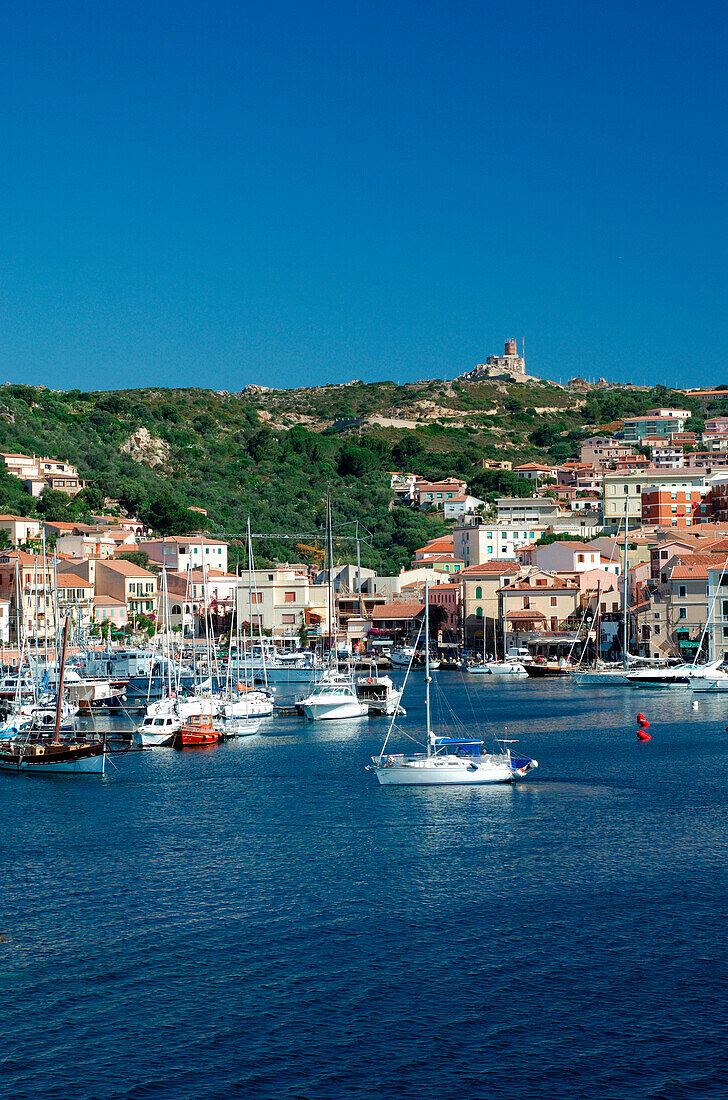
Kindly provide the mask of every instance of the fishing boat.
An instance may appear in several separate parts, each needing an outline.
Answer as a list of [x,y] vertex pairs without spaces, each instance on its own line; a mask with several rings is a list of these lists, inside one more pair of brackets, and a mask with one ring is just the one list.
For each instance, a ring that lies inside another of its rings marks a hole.
[[172,746],[179,749],[184,748],[205,746],[215,744],[220,741],[220,731],[216,728],[211,715],[195,714],[186,719],[175,734],[172,741]]
[[182,721],[178,713],[171,712],[146,714],[141,725],[134,730],[132,737],[133,742],[143,747],[162,747],[171,745],[175,735],[181,727]]
[[[538,766],[537,761],[527,758],[513,758],[509,747],[513,742],[505,739],[496,742],[496,752],[487,752],[483,738],[468,736],[465,728],[459,736],[436,734],[432,728],[429,656],[429,616],[425,614],[425,665],[426,709],[425,752],[410,755],[386,753],[387,744],[395,725],[396,715],[392,719],[380,753],[372,758],[368,770],[373,770],[380,785],[479,785],[508,783],[521,778]],[[429,608],[429,586],[426,580],[425,593],[425,606]],[[405,687],[412,666],[410,663],[405,680]]]

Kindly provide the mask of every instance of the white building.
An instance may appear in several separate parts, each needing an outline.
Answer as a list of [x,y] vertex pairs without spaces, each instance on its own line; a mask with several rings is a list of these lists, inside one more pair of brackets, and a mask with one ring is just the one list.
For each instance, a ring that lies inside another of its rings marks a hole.
[[16,546],[26,542],[40,538],[40,521],[35,519],[17,516],[12,514],[1,514],[0,519],[0,530],[6,531],[11,544]]
[[462,519],[464,515],[471,514],[485,506],[485,501],[476,498],[467,494],[460,494],[456,496],[444,501],[443,508],[445,519]]
[[585,573],[591,570],[598,570],[618,576],[620,572],[619,561],[611,561],[602,554],[600,549],[581,542],[564,540],[530,548],[523,553],[528,555],[530,564],[553,573]]
[[228,567],[228,544],[199,534],[193,534],[188,536],[171,536],[164,539],[146,540],[138,544],[139,549],[147,553],[151,561],[161,565],[165,564],[170,571],[183,572],[191,568],[213,568],[226,574]]
[[453,532],[453,547],[455,557],[463,560],[466,567],[483,564],[490,561],[507,560],[515,560],[517,548],[528,544],[539,538],[545,528],[535,525],[481,524],[476,523],[456,526]]

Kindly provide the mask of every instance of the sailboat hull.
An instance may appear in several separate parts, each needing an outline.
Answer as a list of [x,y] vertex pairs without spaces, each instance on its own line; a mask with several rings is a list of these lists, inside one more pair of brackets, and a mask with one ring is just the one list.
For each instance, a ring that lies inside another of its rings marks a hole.
[[386,786],[401,785],[474,785],[499,784],[511,782],[514,778],[512,770],[507,764],[498,764],[481,760],[476,766],[447,759],[436,763],[431,757],[429,762],[415,763],[376,768],[376,775],[379,783]]
[[0,757],[0,770],[22,772],[39,775],[56,774],[104,774],[106,752],[95,749],[89,752],[69,752],[65,755],[59,754],[57,759],[51,754],[29,758],[19,756],[14,760],[12,754],[3,753]]
[[606,671],[585,670],[580,672],[572,671],[570,675],[573,681],[580,686],[590,686],[594,687],[609,686],[617,686],[627,683],[627,674],[624,670]]

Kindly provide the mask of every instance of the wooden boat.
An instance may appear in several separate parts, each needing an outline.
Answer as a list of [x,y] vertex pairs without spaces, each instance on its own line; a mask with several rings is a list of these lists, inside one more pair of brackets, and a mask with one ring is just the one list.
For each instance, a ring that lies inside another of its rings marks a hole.
[[87,742],[73,738],[61,742],[60,735],[64,680],[69,620],[66,618],[64,629],[61,661],[57,689],[54,737],[31,732],[18,734],[13,738],[0,742],[0,769],[35,774],[81,773],[103,774],[107,751],[105,742]]
[[196,714],[188,717],[174,736],[172,743],[174,748],[196,747],[216,744],[220,739],[220,733],[214,727],[212,715]]
[[49,739],[27,740],[22,735],[9,741],[0,742],[0,770],[23,772],[38,774],[59,774],[68,773],[103,774],[105,765],[106,747],[103,742],[82,743],[78,742],[58,743]]

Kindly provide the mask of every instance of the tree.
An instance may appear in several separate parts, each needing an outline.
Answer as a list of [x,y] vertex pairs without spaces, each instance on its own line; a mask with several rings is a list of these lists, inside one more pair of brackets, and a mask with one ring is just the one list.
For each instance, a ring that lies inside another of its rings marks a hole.
[[149,556],[145,551],[139,550],[130,550],[117,553],[116,557],[122,559],[129,561],[144,569],[148,569],[150,564]]
[[67,517],[70,500],[69,496],[65,492],[47,487],[43,489],[37,506],[39,512],[47,521],[62,520]]

